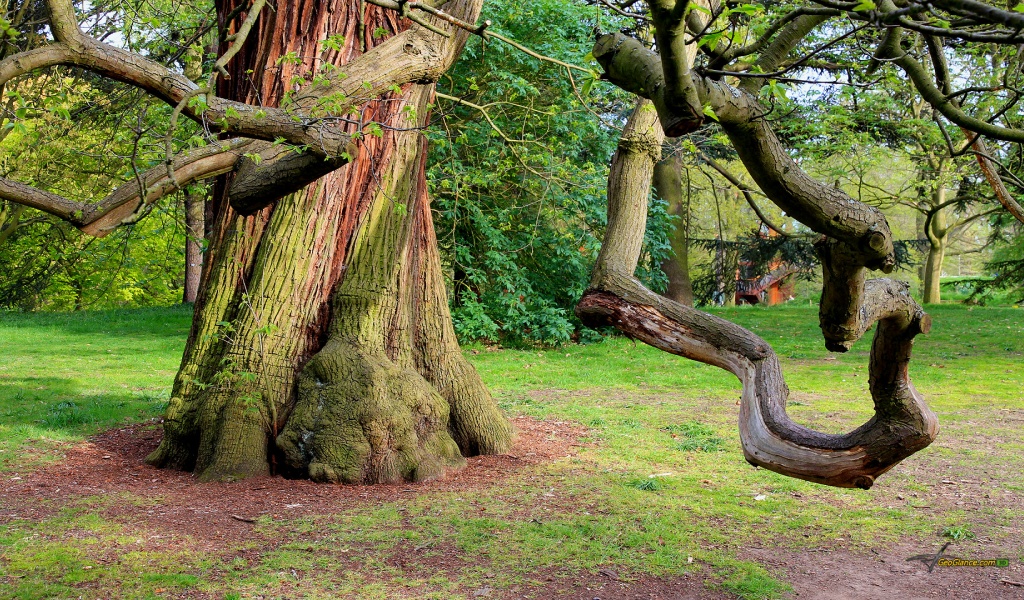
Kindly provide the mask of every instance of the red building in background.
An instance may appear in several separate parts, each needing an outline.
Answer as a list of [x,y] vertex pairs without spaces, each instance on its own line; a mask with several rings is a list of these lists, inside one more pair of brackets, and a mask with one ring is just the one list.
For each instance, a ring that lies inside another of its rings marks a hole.
[[[794,283],[789,276],[798,270],[791,265],[784,263],[778,259],[774,259],[769,265],[769,273],[761,275],[754,273],[750,262],[741,261],[736,271],[736,288],[735,300],[736,304],[755,304],[764,303],[770,306],[782,303],[793,297]],[[761,233],[763,237],[774,237],[778,234],[773,230],[767,229],[767,234]]]

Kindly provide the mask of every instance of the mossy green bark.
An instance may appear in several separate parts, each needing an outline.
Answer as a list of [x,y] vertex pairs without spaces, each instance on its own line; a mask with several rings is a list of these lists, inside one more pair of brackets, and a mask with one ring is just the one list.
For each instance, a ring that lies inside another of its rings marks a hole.
[[[431,85],[411,85],[362,106],[362,117],[383,127],[383,135],[364,134],[352,161],[299,192],[277,200],[247,217],[233,211],[231,191],[239,173],[219,179],[211,199],[212,227],[193,326],[165,419],[163,441],[147,460],[157,466],[193,470],[200,479],[234,479],[284,470],[326,481],[383,481],[426,478],[463,463],[461,455],[508,449],[511,430],[474,370],[462,357],[452,329],[426,192],[424,127],[428,124]],[[278,104],[294,78],[320,70],[324,59],[351,74],[409,66],[406,46],[394,46],[391,63],[353,63],[364,51],[390,43],[392,35],[372,36],[356,46],[356,36],[347,36],[343,51],[323,53],[321,41],[329,34],[353,26],[396,34],[409,25],[396,12],[353,0],[286,0],[273,11],[262,11],[256,29],[262,34],[227,66],[233,77],[219,79],[218,96],[271,107]],[[420,59],[446,65],[458,55],[468,34],[461,33],[433,47]],[[467,0],[448,7],[463,19],[475,20],[480,2]],[[218,4],[223,17],[240,5],[234,0]],[[302,57],[302,64],[279,62],[286,55]],[[353,134],[357,125],[343,125]]]
[[[389,148],[385,159],[377,161],[359,198],[333,198],[315,187],[278,201],[268,219],[235,217],[223,224],[221,237],[215,239],[190,339],[165,419],[165,438],[148,461],[159,466],[192,469],[203,480],[231,480],[274,471],[331,482],[419,481],[464,464],[463,455],[504,452],[511,444],[512,430],[471,365],[463,358],[452,327],[431,218],[424,174],[425,141],[418,131],[427,113],[430,86],[411,86],[402,100],[417,110],[405,111],[381,142]],[[335,214],[360,207],[360,217],[346,245],[334,238]],[[318,334],[312,325],[329,316],[329,324]],[[331,251],[345,253],[340,269]],[[336,270],[337,288],[325,283]]]
[[459,448],[448,432],[450,406],[415,370],[403,368],[385,356],[364,353],[361,347],[332,339],[304,368],[299,385],[299,403],[277,443],[289,468],[307,473],[315,481],[345,483],[367,483],[426,480],[442,474],[445,469],[462,466],[464,461]]
[[[396,137],[395,150],[386,169],[379,173],[380,189],[366,214],[344,278],[333,299],[333,317],[328,344],[305,366],[300,377],[298,404],[277,442],[288,469],[305,471],[316,481],[362,483],[428,479],[463,464],[462,451],[449,431],[456,433],[466,454],[477,454],[482,447],[497,452],[508,448],[512,436],[506,423],[473,371],[456,367],[463,358],[448,356],[458,350],[451,327],[430,218],[425,179],[423,173],[424,140],[416,131],[386,133]],[[416,114],[426,110],[429,87],[416,96]],[[442,383],[438,390],[429,379]]]

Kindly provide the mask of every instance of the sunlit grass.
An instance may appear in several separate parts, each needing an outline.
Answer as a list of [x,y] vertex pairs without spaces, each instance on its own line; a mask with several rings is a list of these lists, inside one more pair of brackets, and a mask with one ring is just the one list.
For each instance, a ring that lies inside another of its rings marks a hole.
[[[918,338],[910,375],[943,424],[939,440],[884,475],[870,491],[831,489],[753,468],[742,459],[736,423],[739,384],[730,374],[615,337],[599,344],[542,350],[496,350],[473,344],[465,349],[507,414],[577,422],[588,429],[586,445],[573,457],[538,466],[468,494],[435,491],[303,518],[261,517],[245,544],[213,556],[195,552],[188,537],[157,549],[140,543],[140,524],[103,517],[110,502],[151,506],[150,496],[92,496],[41,521],[14,520],[0,526],[0,597],[35,597],[132,597],[185,592],[240,599],[259,596],[469,598],[474,590],[541,589],[545,582],[612,567],[625,579],[642,574],[670,577],[696,572],[718,590],[745,598],[780,597],[789,588],[779,576],[743,555],[751,545],[790,549],[825,548],[861,552],[910,541],[919,544],[994,544],[1021,558],[1019,512],[1024,466],[1024,320],[1018,308],[929,307],[935,321],[932,334]],[[60,315],[0,315],[0,466],[20,473],[57,458],[62,446],[102,429],[159,415],[180,357],[190,317],[183,308]],[[844,356],[824,351],[813,306],[742,308],[714,311],[753,330],[776,348],[791,390],[790,412],[802,423],[828,431],[851,430],[872,415],[867,388],[868,338]],[[947,480],[972,479],[999,503],[982,503],[979,509],[940,503]],[[400,551],[420,558],[399,566],[390,559]]]
[[82,440],[86,435],[127,422],[135,422],[159,416],[165,406],[174,374],[179,364],[191,317],[190,307],[76,313],[42,313],[24,314],[0,312],[0,439],[0,470],[23,469],[52,457],[57,443]]

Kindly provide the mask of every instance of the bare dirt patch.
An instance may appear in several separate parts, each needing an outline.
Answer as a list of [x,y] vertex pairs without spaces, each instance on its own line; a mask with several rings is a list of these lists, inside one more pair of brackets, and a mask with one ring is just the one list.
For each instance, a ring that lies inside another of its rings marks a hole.
[[[498,598],[517,599],[522,598],[584,600],[715,600],[731,598],[735,596],[708,588],[700,574],[692,574],[680,577],[662,578],[647,576],[623,580],[614,570],[602,569],[596,575],[586,574],[570,578],[542,577],[539,585],[516,587],[500,595],[480,594],[484,598]],[[486,588],[473,593],[487,592]]]
[[[748,550],[744,557],[764,564],[791,584],[796,598],[843,600],[931,600],[937,598],[964,600],[983,600],[1024,598],[1024,588],[1003,581],[1020,582],[1024,577],[1024,567],[1011,557],[1010,567],[947,567],[935,566],[931,572],[922,560],[906,560],[912,557],[935,553],[942,547],[920,546],[901,544],[879,551],[856,553],[845,551],[790,551],[765,548]],[[943,556],[980,559],[997,557],[979,548],[964,550],[951,545]]]

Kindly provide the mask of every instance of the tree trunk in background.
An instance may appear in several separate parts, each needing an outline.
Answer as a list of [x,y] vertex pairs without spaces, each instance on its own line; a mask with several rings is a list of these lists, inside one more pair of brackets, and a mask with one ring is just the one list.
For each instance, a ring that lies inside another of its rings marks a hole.
[[736,275],[738,266],[739,250],[724,242],[717,247],[713,265],[715,270],[716,288],[722,306],[735,306],[736,284]]
[[[278,470],[323,481],[372,482],[425,479],[462,463],[461,455],[500,452],[510,447],[511,431],[474,369],[462,357],[452,329],[431,220],[425,180],[425,142],[419,131],[427,122],[433,86],[409,85],[363,107],[363,120],[383,124],[383,136],[364,135],[355,161],[248,217],[237,214],[229,204],[230,175],[217,181],[211,202],[214,215],[192,330],[166,415],[164,440],[148,460],[154,465],[194,470],[201,479],[232,479]],[[250,40],[231,64],[231,78],[221,82],[221,96],[275,106],[296,77],[310,79],[324,61],[340,67],[373,45],[405,27],[395,13],[353,0],[287,0],[262,13]],[[472,21],[480,3],[467,1],[447,8]],[[333,34],[345,35],[343,49],[321,52],[320,42]],[[234,9],[235,0],[222,0],[216,5],[222,18]],[[285,55],[301,57],[302,64],[277,60]]]
[[21,205],[12,205],[5,203],[0,203],[0,244],[3,244],[14,232],[19,226],[21,217],[26,209],[26,207]]
[[203,258],[202,249],[202,242],[205,237],[205,230],[204,219],[206,202],[204,193],[198,193],[191,189],[187,189],[184,194],[186,243],[185,248],[185,267],[183,303],[192,303],[196,301],[201,278]]
[[[926,213],[921,211],[928,208],[924,202],[918,205],[918,211],[915,216],[915,228],[917,240],[927,239],[927,235],[925,231],[925,226],[927,217]],[[920,284],[920,288],[922,296],[925,288],[925,277],[927,253],[925,253],[925,260],[918,265],[917,271]]]
[[[944,255],[948,239],[949,230],[944,209],[934,210],[926,228],[926,233],[929,243],[927,258],[924,266],[923,299],[924,304],[937,304],[941,302],[941,278]],[[945,199],[944,190],[940,189],[935,195],[933,206],[940,206]]]
[[942,236],[930,241],[924,269],[923,304],[936,304],[941,303],[941,277],[947,236]]
[[684,197],[681,175],[682,165],[678,156],[670,156],[660,161],[655,165],[653,175],[654,193],[667,203],[667,212],[677,218],[669,240],[673,255],[661,263],[661,267],[669,282],[664,296],[687,306],[693,306],[693,294],[688,265],[688,254],[690,207],[690,184],[687,176],[687,189]]

